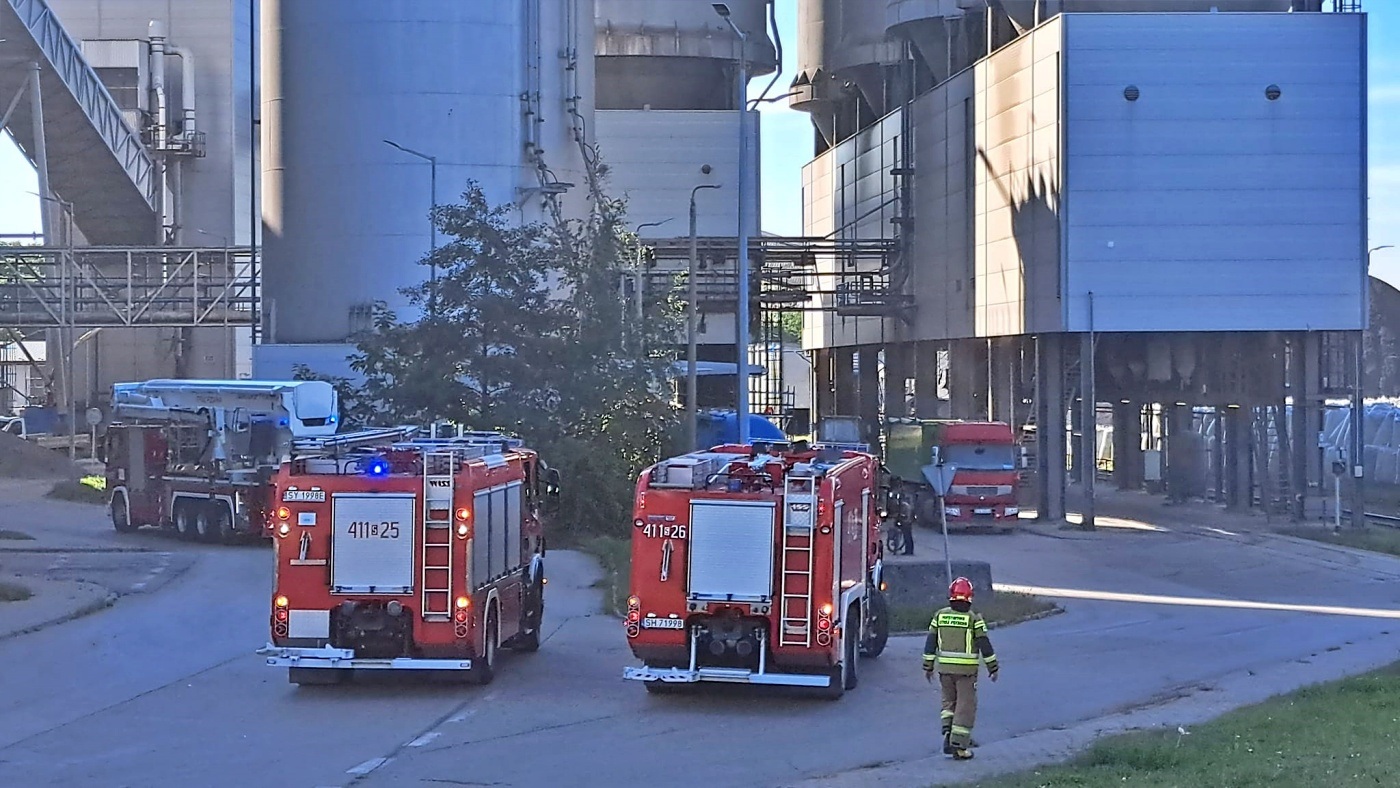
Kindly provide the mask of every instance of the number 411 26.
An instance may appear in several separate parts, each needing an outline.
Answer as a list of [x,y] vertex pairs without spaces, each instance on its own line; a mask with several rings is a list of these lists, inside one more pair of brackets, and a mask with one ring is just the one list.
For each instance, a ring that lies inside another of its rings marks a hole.
[[651,538],[672,538],[683,539],[687,538],[687,525],[660,524],[652,523],[644,526],[643,531],[644,536]]

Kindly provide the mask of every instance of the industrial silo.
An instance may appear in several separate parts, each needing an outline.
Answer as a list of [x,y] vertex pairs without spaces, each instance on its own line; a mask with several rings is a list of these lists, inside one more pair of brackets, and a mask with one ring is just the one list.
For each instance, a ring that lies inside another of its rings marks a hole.
[[[629,200],[629,218],[634,225],[649,225],[647,236],[684,236],[690,191],[697,184],[724,184],[722,189],[697,198],[698,231],[701,236],[733,236],[737,229],[738,124],[736,67],[743,52],[751,79],[766,79],[776,67],[776,54],[770,32],[768,0],[732,0],[724,4],[735,26],[747,35],[747,47],[741,51],[738,37],[709,2],[665,0],[596,0],[596,59],[598,143],[602,159],[608,166],[610,191]],[[749,217],[757,217],[757,188],[751,196]],[[758,118],[753,117],[750,130],[757,137]],[[750,165],[757,170],[756,143]],[[757,232],[756,222],[750,219],[750,232]]]
[[265,344],[255,350],[256,376],[285,376],[297,362],[328,371],[343,369],[350,335],[368,327],[373,303],[383,299],[403,317],[413,318],[399,289],[426,281],[431,271],[419,262],[434,241],[428,214],[435,195],[438,204],[456,202],[469,179],[479,181],[492,203],[517,205],[521,219],[538,217],[543,194],[587,192],[581,146],[592,132],[592,0],[262,0],[261,12]]

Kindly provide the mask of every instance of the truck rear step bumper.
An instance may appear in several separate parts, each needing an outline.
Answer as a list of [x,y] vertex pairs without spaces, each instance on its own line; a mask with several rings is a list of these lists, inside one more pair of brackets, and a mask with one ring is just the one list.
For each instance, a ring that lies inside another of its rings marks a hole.
[[624,669],[623,679],[648,682],[657,681],[672,683],[693,683],[706,682],[765,685],[816,687],[828,687],[831,681],[829,676],[819,675],[770,673],[731,668],[699,668],[692,670],[680,668],[629,667]]
[[353,650],[328,647],[308,648],[279,647],[269,644],[255,653],[266,657],[266,664],[275,667],[318,669],[396,670],[469,670],[472,666],[471,659],[431,659],[401,658],[383,659],[355,658]]

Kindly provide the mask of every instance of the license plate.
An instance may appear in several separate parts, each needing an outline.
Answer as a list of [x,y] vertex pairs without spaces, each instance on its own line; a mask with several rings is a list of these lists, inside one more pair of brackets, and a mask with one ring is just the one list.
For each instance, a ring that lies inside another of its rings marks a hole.
[[677,618],[646,618],[642,620],[642,628],[653,629],[684,629],[684,620]]
[[993,509],[974,509],[974,515],[989,515],[993,514]]

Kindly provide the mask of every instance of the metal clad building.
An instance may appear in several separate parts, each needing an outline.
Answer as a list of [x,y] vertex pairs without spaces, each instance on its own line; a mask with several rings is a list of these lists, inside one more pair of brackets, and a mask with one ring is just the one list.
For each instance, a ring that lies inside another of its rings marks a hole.
[[[817,348],[898,340],[935,340],[1089,330],[1089,292],[1094,294],[1094,330],[1116,332],[1346,330],[1361,329],[1364,313],[1365,141],[1365,17],[1358,14],[1068,14],[1051,20],[913,101],[914,168],[911,288],[920,307],[908,326],[891,318],[838,316],[834,296],[823,296],[827,310],[808,323],[806,345]],[[894,168],[902,125],[899,110],[816,158],[804,171],[804,218],[807,234],[887,238],[897,199]]]
[[[1089,331],[1089,292],[1093,292],[1094,329],[1104,331],[1354,330],[1362,328],[1365,312],[1365,178],[1366,78],[1365,16],[1358,14],[1070,15],[1065,20],[1066,211],[1065,330]],[[1140,93],[1135,102],[1123,98],[1130,85]]]

